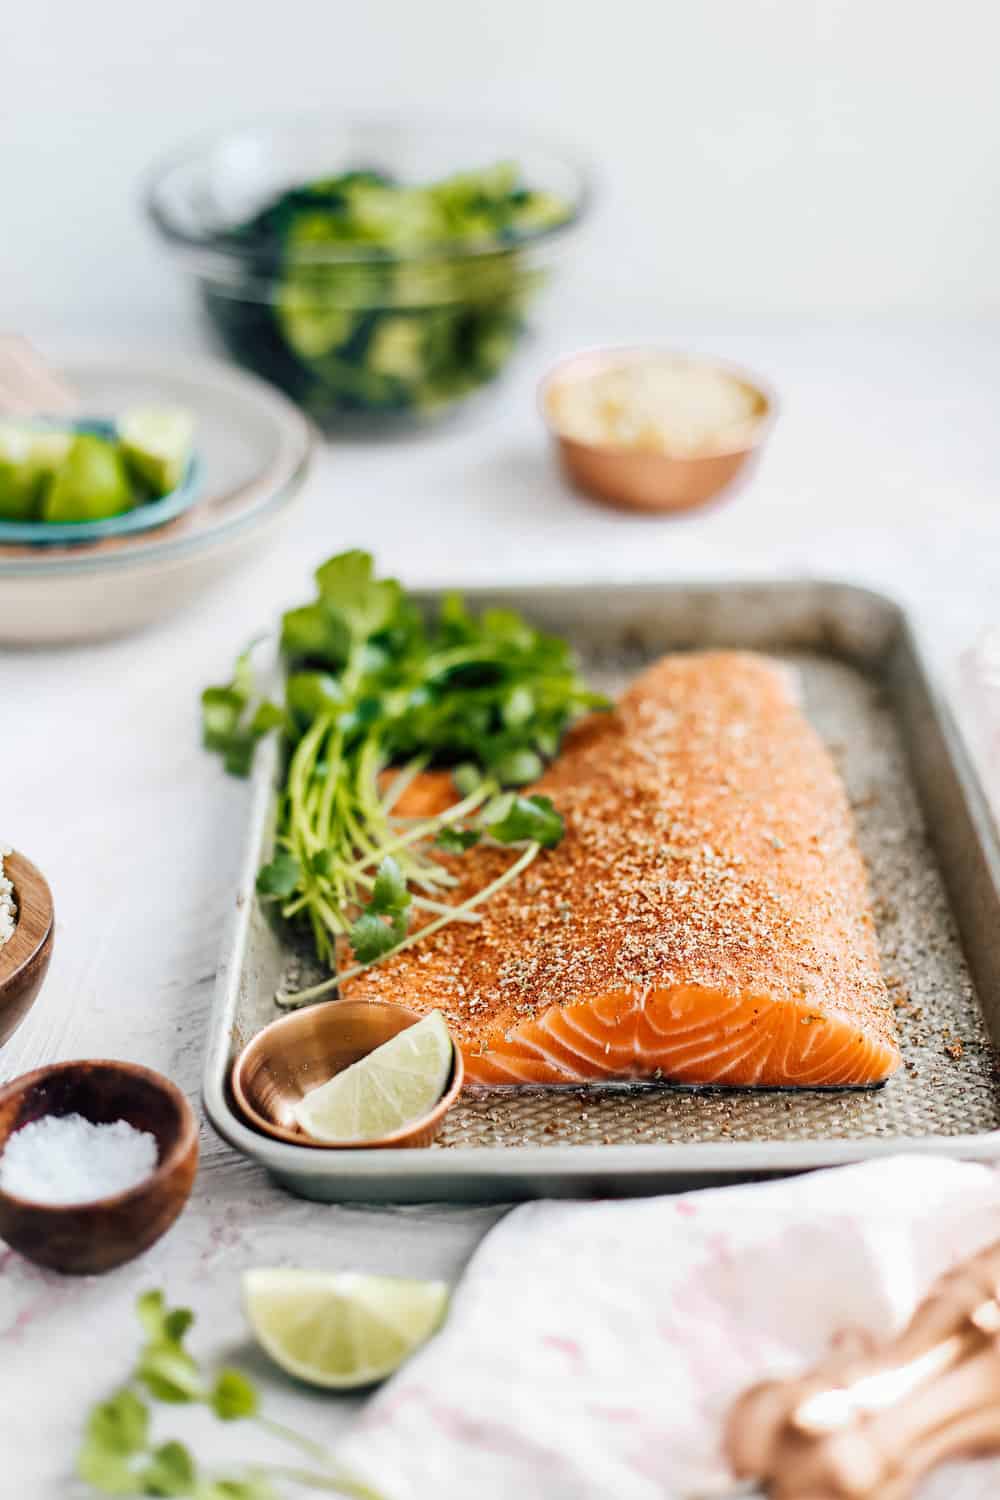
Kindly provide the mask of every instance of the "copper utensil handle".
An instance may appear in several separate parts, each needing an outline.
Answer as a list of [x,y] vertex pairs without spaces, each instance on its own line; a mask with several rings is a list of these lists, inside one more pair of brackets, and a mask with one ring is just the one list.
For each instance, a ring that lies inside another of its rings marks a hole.
[[728,1457],[737,1476],[757,1480],[772,1500],[906,1500],[919,1478],[944,1459],[1000,1450],[1000,1242],[963,1263],[938,1280],[901,1335],[881,1347],[841,1348],[802,1378],[759,1385],[740,1398],[730,1416],[726,1438]]

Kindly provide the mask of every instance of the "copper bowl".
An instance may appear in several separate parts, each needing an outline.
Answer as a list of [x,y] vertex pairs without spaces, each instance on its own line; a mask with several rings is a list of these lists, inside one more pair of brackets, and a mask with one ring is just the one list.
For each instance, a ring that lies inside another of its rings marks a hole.
[[110,1123],[121,1118],[156,1137],[159,1162],[150,1176],[126,1191],[100,1199],[70,1204],[41,1204],[0,1190],[0,1237],[27,1259],[62,1272],[81,1274],[101,1272],[127,1262],[150,1247],[175,1221],[190,1195],[198,1160],[198,1122],[184,1094],[168,1079],[150,1069],[127,1062],[98,1060],[65,1062],[35,1069],[0,1088],[0,1152],[17,1129],[42,1116],[77,1113],[94,1123]]
[[0,948],[0,1046],[11,1037],[24,1018],[38,994],[50,963],[54,934],[54,911],[51,891],[40,871],[21,854],[13,853],[4,856],[3,865],[4,871],[13,884],[16,907],[16,921],[13,934]]
[[267,1025],[240,1053],[233,1066],[231,1081],[234,1097],[245,1118],[257,1129],[284,1142],[321,1149],[368,1149],[421,1147],[430,1145],[463,1086],[464,1068],[460,1047],[454,1046],[452,1074],[444,1094],[431,1112],[386,1136],[362,1141],[328,1142],[315,1140],[297,1125],[293,1108],[308,1093],[422,1018],[419,1014],[389,1002],[334,1000],[295,1011]]
[[769,430],[774,410],[774,398],[751,376],[716,360],[678,355],[669,357],[718,370],[743,385],[753,396],[755,411],[752,429],[746,439],[731,449],[684,456],[618,445],[589,443],[561,432],[552,407],[555,391],[571,382],[590,379],[604,370],[669,352],[646,347],[587,351],[563,359],[544,377],[539,395],[542,414],[555,443],[563,469],[573,485],[588,496],[619,509],[650,513],[680,512],[702,506],[720,494],[757,455]]

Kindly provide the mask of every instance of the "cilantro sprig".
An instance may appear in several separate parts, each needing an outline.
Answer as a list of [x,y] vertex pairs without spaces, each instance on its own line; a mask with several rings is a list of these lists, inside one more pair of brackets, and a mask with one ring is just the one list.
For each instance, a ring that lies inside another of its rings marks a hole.
[[[286,1491],[276,1486],[285,1480],[307,1489],[362,1500],[379,1500],[379,1496],[350,1478],[320,1443],[264,1416],[258,1390],[247,1376],[233,1367],[205,1372],[184,1343],[194,1319],[189,1309],[167,1307],[161,1291],[149,1291],[138,1299],[137,1312],[145,1336],[129,1379],[112,1396],[94,1405],[87,1418],[76,1464],[79,1477],[101,1495],[187,1497],[191,1500],[279,1500]],[[153,1402],[169,1406],[198,1405],[208,1408],[221,1423],[250,1422],[291,1444],[297,1451],[295,1464],[241,1464],[224,1474],[200,1464],[187,1446],[177,1439],[155,1440]]]
[[[250,654],[240,657],[232,682],[203,693],[204,744],[222,755],[228,770],[246,775],[257,740],[275,726],[283,732],[283,772],[274,855],[258,874],[258,896],[278,905],[286,921],[308,924],[319,960],[334,969],[344,944],[351,947],[354,963],[321,984],[278,1000],[287,1007],[319,998],[356,972],[454,921],[479,921],[478,906],[562,838],[562,819],[549,799],[517,790],[538,778],[572,720],[607,701],[585,687],[567,643],[537,630],[514,611],[490,609],[474,617],[456,594],[445,597],[434,619],[425,620],[394,579],[376,579],[371,556],[354,550],[329,559],[316,573],[317,597],[282,617],[281,652],[286,671],[283,703],[256,702]],[[513,847],[516,856],[502,877],[461,903],[446,900],[458,877],[434,850],[457,854],[483,841]],[[395,806],[411,779],[428,766],[451,766],[460,800],[439,815],[414,822],[397,817]]]

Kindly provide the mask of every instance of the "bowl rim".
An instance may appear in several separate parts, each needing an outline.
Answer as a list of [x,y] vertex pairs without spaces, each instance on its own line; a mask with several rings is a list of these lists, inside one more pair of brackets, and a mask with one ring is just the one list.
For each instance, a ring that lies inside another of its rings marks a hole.
[[[409,265],[469,259],[527,249],[554,242],[575,231],[592,211],[596,177],[587,155],[559,141],[505,122],[429,116],[408,124],[400,116],[362,113],[339,115],[310,110],[270,117],[253,117],[190,137],[154,162],[141,179],[140,196],[147,218],[168,244],[185,252],[197,252],[218,264],[245,265],[273,253],[273,241],[237,242],[230,232],[190,232],[179,225],[163,200],[163,186],[172,175],[230,141],[257,136],[272,136],[320,127],[330,132],[377,131],[410,139],[417,135],[449,135],[460,141],[465,132],[493,133],[510,144],[505,153],[515,160],[519,149],[543,151],[568,166],[576,182],[568,216],[554,225],[529,230],[509,242],[492,235],[466,244],[444,242],[392,257]],[[386,247],[375,242],[369,245],[320,246],[296,256],[298,264],[365,265],[386,263]]]
[[[613,456],[624,461],[635,457],[672,463],[696,463],[749,453],[761,446],[778,416],[778,402],[773,388],[743,366],[713,355],[649,342],[587,346],[560,357],[546,371],[536,387],[536,407],[551,436],[560,444],[570,444],[594,454]],[[562,431],[549,410],[549,398],[561,382],[573,379],[569,372],[577,365],[585,367],[578,378],[585,379],[587,373],[632,362],[641,363],[660,358],[716,370],[748,389],[762,402],[750,439],[723,447],[683,454],[635,448],[620,444],[591,442]]]
[[[43,1065],[13,1079],[0,1087],[0,1105],[46,1079],[83,1067],[105,1069],[139,1078],[171,1099],[177,1110],[180,1122],[177,1137],[153,1171],[131,1187],[117,1193],[71,1203],[46,1203],[23,1197],[0,1188],[0,1204],[52,1218],[69,1213],[77,1214],[123,1207],[138,1201],[152,1189],[165,1185],[181,1166],[193,1147],[197,1153],[199,1136],[198,1118],[185,1094],[173,1081],[157,1071],[144,1065],[111,1058],[84,1058]],[[7,1135],[0,1146],[0,1156],[10,1137]]]
[[[453,1057],[451,1071],[445,1090],[431,1110],[387,1135],[368,1140],[346,1141],[323,1141],[274,1123],[258,1112],[250,1102],[242,1085],[242,1073],[247,1057],[262,1039],[297,1016],[297,1010],[275,1018],[254,1035],[241,1049],[233,1061],[229,1073],[230,1083],[236,1102],[247,1123],[273,1138],[312,1150],[370,1150],[397,1146],[437,1123],[449,1112],[459,1095],[464,1083],[464,1061],[460,1045],[452,1038]],[[321,1002],[325,1006],[339,1007],[363,1005],[396,1012],[412,1017],[411,1025],[424,1019],[424,1015],[398,1003],[379,1000],[351,1001],[334,999]]]
[[[0,946],[0,1004],[8,987],[12,986],[52,941],[54,933],[54,903],[50,886],[41,870],[19,851],[12,849],[2,853],[3,871],[13,886],[16,905],[16,915],[14,929],[7,941]],[[22,917],[26,904],[21,894],[21,884],[27,878],[39,886],[40,900],[27,902],[27,908],[42,919],[43,930],[40,936],[34,939],[28,937],[28,928]]]

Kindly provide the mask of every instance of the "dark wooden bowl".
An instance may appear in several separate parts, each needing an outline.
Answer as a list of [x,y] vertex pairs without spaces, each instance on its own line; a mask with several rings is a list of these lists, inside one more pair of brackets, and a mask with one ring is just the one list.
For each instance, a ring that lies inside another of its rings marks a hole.
[[49,966],[54,936],[54,913],[52,896],[48,884],[38,869],[22,855],[13,853],[4,857],[4,871],[13,884],[17,915],[14,933],[0,949],[0,1045],[6,1042],[21,1023],[37,996]]
[[279,1140],[316,1149],[357,1150],[430,1146],[461,1090],[465,1073],[461,1051],[456,1045],[451,1074],[444,1094],[430,1113],[383,1137],[361,1141],[327,1142],[310,1137],[295,1121],[294,1106],[308,1093],[421,1019],[418,1013],[390,1002],[337,1000],[297,1010],[268,1024],[247,1044],[232,1066],[231,1085],[238,1107],[251,1125]]
[[63,1205],[38,1204],[0,1191],[0,1237],[29,1260],[67,1273],[88,1274],[116,1267],[145,1251],[173,1224],[190,1195],[198,1160],[198,1123],[189,1102],[177,1087],[162,1075],[136,1064],[106,1060],[64,1062],[36,1069],[0,1088],[0,1152],[14,1130],[44,1115],[77,1113],[94,1123],[108,1123],[121,1119],[156,1136],[159,1160],[152,1175],[127,1191],[87,1203]]

